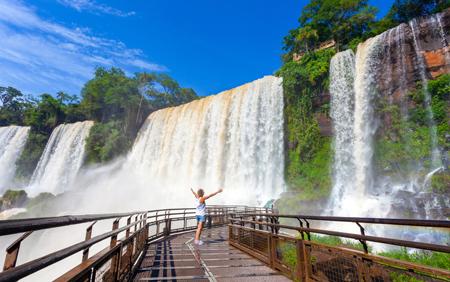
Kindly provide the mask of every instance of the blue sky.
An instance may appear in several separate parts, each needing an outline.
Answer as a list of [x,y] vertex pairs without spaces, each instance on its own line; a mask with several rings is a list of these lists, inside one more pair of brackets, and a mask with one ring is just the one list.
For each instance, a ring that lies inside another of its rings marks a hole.
[[[90,0],[0,0],[0,77],[0,86],[13,86],[28,94],[55,93],[60,90],[79,95],[82,85],[92,76],[95,66],[121,67],[128,73],[147,71],[166,72],[180,82],[182,86],[194,88],[200,96],[214,94],[272,73],[279,68],[282,43],[282,39],[290,29],[296,27],[301,10],[309,1],[290,0]],[[379,17],[385,14],[394,0],[379,1],[371,0],[371,4],[379,8]]]

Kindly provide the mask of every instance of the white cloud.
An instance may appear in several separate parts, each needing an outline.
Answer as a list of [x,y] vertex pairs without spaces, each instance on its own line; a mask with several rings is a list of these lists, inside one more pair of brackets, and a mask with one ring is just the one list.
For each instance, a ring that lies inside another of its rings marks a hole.
[[58,0],[58,2],[64,5],[72,8],[80,12],[83,11],[87,11],[91,13],[98,14],[107,14],[122,17],[126,17],[130,16],[135,15],[134,11],[129,12],[125,12],[115,8],[102,4],[98,3],[93,0]]
[[61,90],[78,93],[83,83],[91,78],[95,67],[100,66],[110,67],[115,66],[123,68],[128,73],[139,71],[165,71],[165,67],[146,60],[142,50],[128,48],[122,42],[106,38],[94,36],[88,29],[78,28],[70,28],[58,23],[48,21],[40,17],[34,9],[27,7],[22,1],[0,0],[0,37],[2,41],[0,47],[0,86],[13,86],[30,93],[53,92]]

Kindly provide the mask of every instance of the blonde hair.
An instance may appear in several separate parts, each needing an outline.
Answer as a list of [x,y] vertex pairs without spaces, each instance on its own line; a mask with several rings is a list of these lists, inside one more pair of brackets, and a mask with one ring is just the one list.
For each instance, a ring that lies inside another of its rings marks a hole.
[[199,197],[203,197],[204,195],[204,190],[200,188],[201,189],[198,189],[197,193]]

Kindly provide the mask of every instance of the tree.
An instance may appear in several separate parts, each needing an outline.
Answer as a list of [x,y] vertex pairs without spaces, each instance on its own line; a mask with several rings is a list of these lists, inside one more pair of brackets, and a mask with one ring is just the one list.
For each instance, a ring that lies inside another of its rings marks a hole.
[[129,78],[121,69],[115,68],[108,69],[98,68],[95,72],[94,78],[87,82],[82,90],[81,108],[86,117],[96,122],[87,141],[88,157],[87,162],[103,162],[108,161],[121,154],[125,153],[131,146],[132,142],[145,119],[150,112],[163,108],[182,104],[197,98],[196,93],[191,89],[181,87],[176,81],[166,74],[144,73],[138,73]]
[[300,24],[298,28],[290,32],[284,40],[285,45],[283,49],[291,53],[296,52],[299,50],[307,51],[312,46],[318,46],[320,42],[333,39],[336,43],[339,46],[348,44],[353,38],[360,37],[369,30],[369,25],[375,21],[376,8],[369,5],[367,0],[312,0],[303,10],[299,20]]
[[166,74],[158,74],[154,73],[150,74],[145,73],[143,74],[139,74],[139,80],[148,99],[151,109],[154,110],[160,109],[165,107],[174,106],[180,105],[191,101],[198,98],[194,90],[190,88],[183,88],[172,78]]
[[54,128],[65,121],[65,117],[64,106],[60,101],[49,94],[43,93],[45,94],[40,95],[40,98],[33,107],[29,108],[25,113],[25,124],[32,127],[33,132],[41,133],[47,135],[51,134]]
[[21,125],[23,124],[24,114],[25,110],[30,106],[29,102],[24,98],[22,92],[12,87],[0,87],[0,126],[6,126],[12,124]]
[[307,25],[302,28],[298,29],[298,33],[296,37],[297,42],[301,42],[304,46],[306,50],[308,53],[311,45],[312,48],[319,38],[317,30],[312,28],[310,25]]
[[431,14],[439,12],[449,7],[450,7],[450,0],[395,0],[395,1],[389,12],[387,17],[393,20],[397,24],[407,22],[416,17],[431,15]]

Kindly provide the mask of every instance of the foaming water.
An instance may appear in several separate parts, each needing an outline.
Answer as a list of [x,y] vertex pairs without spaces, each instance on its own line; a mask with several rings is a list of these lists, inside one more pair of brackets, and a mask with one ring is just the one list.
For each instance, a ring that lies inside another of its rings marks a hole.
[[227,192],[225,201],[231,203],[262,204],[267,200],[276,197],[284,188],[283,125],[283,92],[280,78],[268,76],[263,78],[217,95],[211,96],[177,107],[160,110],[150,115],[141,130],[125,165],[126,169],[134,170],[141,181],[154,184],[174,193],[186,187],[207,187],[211,189],[224,188]]
[[5,127],[0,127],[0,195],[6,188],[16,188],[10,186],[14,184],[13,182],[14,176],[16,169],[16,162],[20,155],[22,151],[27,140],[30,128],[29,127],[13,126],[9,126]]
[[382,37],[376,36],[359,45],[357,50],[355,62],[355,77],[354,90],[355,94],[354,103],[354,147],[353,156],[355,164],[355,188],[348,199],[351,209],[346,211],[350,214],[354,214],[366,210],[367,206],[364,204],[366,193],[373,188],[373,139],[378,125],[374,110],[373,104],[377,96],[375,73],[380,61],[379,59],[380,45]]
[[350,193],[348,192],[354,190],[353,184],[354,174],[354,158],[353,154],[354,140],[354,101],[355,57],[353,51],[349,50],[334,55],[330,63],[330,83],[331,105],[330,113],[333,123],[333,131],[334,135],[333,146],[335,152],[334,156],[333,171],[333,188],[331,193],[329,206],[333,214],[339,214],[342,209],[343,198]]
[[[333,121],[334,139],[333,186],[327,211],[339,216],[386,217],[420,218],[425,219],[442,219],[450,202],[448,195],[435,193],[429,188],[432,176],[437,173],[441,173],[444,169],[441,165],[441,153],[437,144],[437,133],[430,104],[431,98],[427,88],[428,75],[419,40],[419,22],[413,21],[408,24],[403,24],[359,45],[352,67],[352,51],[347,51],[336,54],[330,64],[330,84],[331,104],[330,115]],[[377,110],[387,106],[398,107],[405,131],[399,137],[406,151],[412,150],[412,140],[409,133],[413,130],[408,111],[413,106],[407,93],[413,89],[417,77],[425,90],[425,106],[431,143],[428,159],[409,160],[402,168],[391,167],[374,169],[375,135],[382,117],[388,122],[391,117]],[[370,234],[388,236],[426,242],[441,242],[447,238],[438,231],[428,238],[423,235],[431,231],[427,229],[411,228],[413,229],[368,226],[366,230]],[[446,34],[440,22],[439,14],[433,18],[424,20],[428,26],[435,27],[434,31],[439,33],[444,50],[447,48]],[[357,225],[334,224],[327,227],[355,233],[359,232]],[[431,159],[431,167],[425,163]],[[430,45],[435,43],[426,42]]]
[[56,127],[52,133],[31,179],[30,185],[27,189],[31,195],[35,195],[41,192],[50,192],[54,194],[60,193],[66,191],[68,186],[74,181],[84,159],[85,142],[91,128],[95,122],[89,121],[84,121],[71,124],[63,124]]

